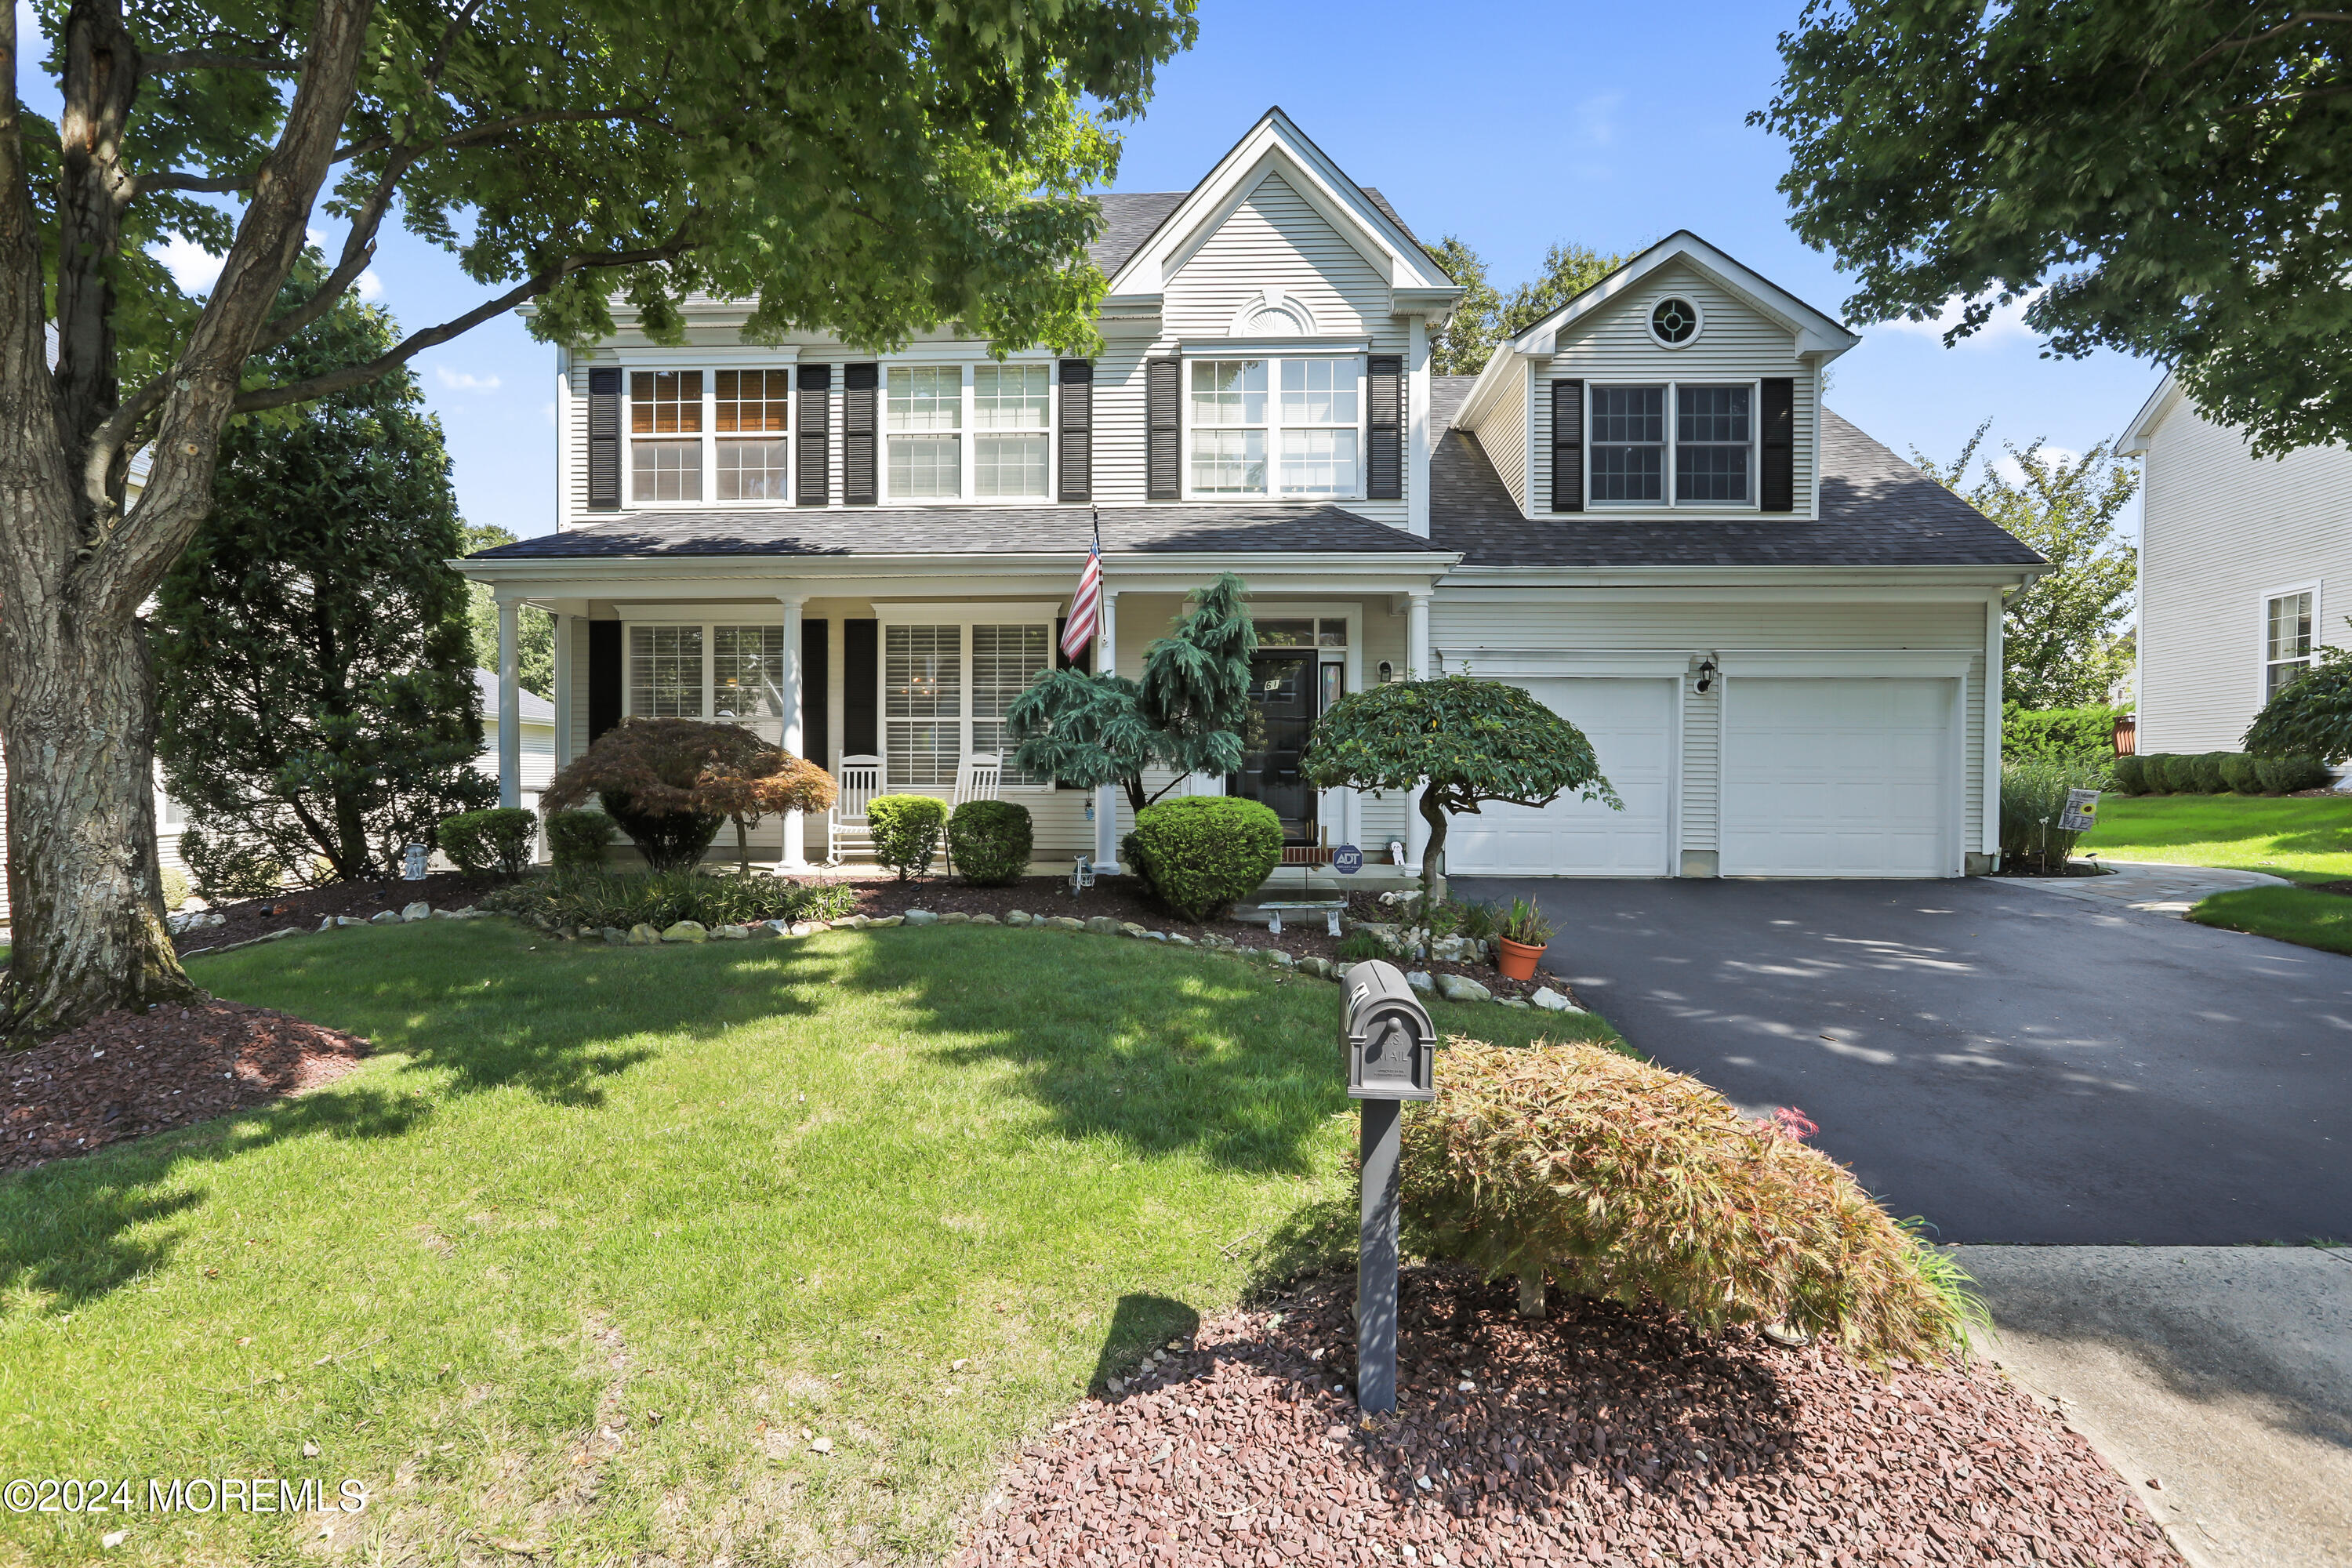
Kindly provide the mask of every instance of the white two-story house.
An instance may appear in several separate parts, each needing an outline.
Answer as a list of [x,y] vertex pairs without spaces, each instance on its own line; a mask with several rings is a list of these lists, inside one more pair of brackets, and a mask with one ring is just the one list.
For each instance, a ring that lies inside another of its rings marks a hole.
[[[949,794],[966,757],[1002,751],[1006,706],[1048,663],[1098,515],[1106,564],[1103,630],[1093,658],[1131,675],[1193,588],[1229,570],[1248,581],[1259,635],[1260,743],[1240,775],[1180,784],[1265,800],[1299,846],[1352,844],[1417,865],[1422,830],[1405,798],[1308,788],[1296,763],[1318,713],[1366,683],[1462,671],[1524,685],[1590,733],[1626,808],[1494,809],[1456,823],[1447,868],[1456,874],[1937,877],[1988,868],[1995,849],[2001,598],[2041,568],[2035,554],[1819,404],[1822,368],[1857,341],[1838,323],[1686,232],[1658,244],[1501,349],[1477,378],[1432,376],[1427,342],[1461,296],[1394,211],[1271,110],[1186,194],[1106,195],[1094,259],[1109,279],[1091,361],[1032,350],[992,360],[985,342],[943,331],[880,358],[817,334],[777,347],[744,344],[741,305],[698,302],[681,348],[631,333],[559,359],[560,529],[466,559],[466,574],[556,616],[558,757],[631,714],[738,719],[824,764],[878,755],[887,788]],[[1006,771],[1002,793],[1031,809],[1043,862],[1087,852],[1114,867],[1126,803]],[[773,825],[768,848],[788,868],[823,858],[822,823]]]

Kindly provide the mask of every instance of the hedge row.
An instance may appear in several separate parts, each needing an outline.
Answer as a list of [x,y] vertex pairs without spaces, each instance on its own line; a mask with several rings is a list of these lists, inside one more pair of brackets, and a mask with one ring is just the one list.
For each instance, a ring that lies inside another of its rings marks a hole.
[[2116,757],[2112,765],[2113,786],[2122,794],[2222,794],[2281,795],[2326,785],[2333,775],[2319,759],[2307,756],[2260,757],[2236,752],[2214,752],[2200,754],[2153,754]]

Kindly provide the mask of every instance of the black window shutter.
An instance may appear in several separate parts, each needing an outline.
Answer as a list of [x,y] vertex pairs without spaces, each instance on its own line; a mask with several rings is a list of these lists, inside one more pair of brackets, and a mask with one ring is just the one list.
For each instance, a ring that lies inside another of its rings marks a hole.
[[1368,360],[1368,412],[1367,499],[1397,500],[1402,494],[1401,418],[1402,359],[1395,355],[1372,355]]
[[1147,498],[1157,501],[1181,499],[1180,361],[1171,357],[1147,361],[1147,409],[1148,420]]
[[1066,502],[1084,502],[1091,500],[1092,422],[1091,418],[1092,363],[1088,360],[1063,360],[1059,362],[1060,416],[1058,500]]
[[621,505],[621,410],[622,372],[616,368],[592,368],[589,373],[589,396],[587,453],[587,503],[590,508],[604,510],[615,509]]
[[1794,455],[1793,425],[1794,381],[1790,377],[1762,378],[1759,389],[1760,452],[1759,494],[1761,510],[1787,512],[1794,510]]
[[829,454],[831,371],[830,364],[804,364],[797,367],[796,504],[822,507],[829,503]]
[[879,755],[878,724],[879,647],[877,619],[848,619],[844,621],[844,715],[843,756]]
[[803,618],[800,676],[802,720],[802,756],[830,771],[833,766],[829,745],[829,624],[826,620]]
[[1551,484],[1550,510],[1571,512],[1584,510],[1584,468],[1583,433],[1584,383],[1572,379],[1551,382]]
[[877,393],[879,365],[870,362],[845,365],[844,437],[844,503],[850,505],[874,505],[877,500]]
[[591,742],[617,725],[622,718],[624,674],[622,625],[618,620],[593,621],[588,621],[588,739]]

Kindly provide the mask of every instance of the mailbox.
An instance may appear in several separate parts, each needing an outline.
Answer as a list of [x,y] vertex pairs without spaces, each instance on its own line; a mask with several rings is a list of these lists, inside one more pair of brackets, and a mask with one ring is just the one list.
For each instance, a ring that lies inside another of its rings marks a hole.
[[1434,1031],[1425,1009],[1395,965],[1378,960],[1357,963],[1347,972],[1343,984],[1348,1085],[1350,1097],[1360,1100],[1427,1100],[1434,1099]]

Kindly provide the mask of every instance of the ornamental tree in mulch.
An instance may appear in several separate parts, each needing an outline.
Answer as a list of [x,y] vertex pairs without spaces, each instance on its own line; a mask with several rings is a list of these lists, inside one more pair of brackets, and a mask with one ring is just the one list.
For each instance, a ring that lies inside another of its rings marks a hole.
[[[1242,578],[1226,573],[1195,593],[1173,631],[1147,647],[1140,681],[1073,668],[1046,672],[1021,692],[1006,712],[1006,737],[1014,743],[1013,763],[1023,773],[1090,790],[1108,784],[1120,786],[1136,814],[1192,774],[1220,778],[1240,770],[1244,731],[1250,719],[1250,661],[1257,645]],[[1155,766],[1173,775],[1160,791],[1147,793],[1142,775]]]
[[748,829],[769,815],[829,809],[836,795],[835,783],[823,768],[787,753],[740,725],[688,720],[632,718],[598,737],[583,754],[558,772],[541,798],[541,810],[549,815],[582,805],[593,794],[656,871],[697,865],[724,823],[731,820],[736,827],[739,869],[749,875]]
[[1349,787],[1376,792],[1423,790],[1419,807],[1431,833],[1422,863],[1423,908],[1431,908],[1452,815],[1477,813],[1484,804],[1499,803],[1540,807],[1570,792],[1622,810],[1622,803],[1601,773],[1591,744],[1581,731],[1520,688],[1456,675],[1435,679],[1381,684],[1344,697],[1318,721],[1300,770],[1319,788]]
[[1737,1324],[1780,1324],[1818,1336],[1865,1363],[1937,1363],[1966,1349],[1966,1325],[1979,1313],[1956,1267],[1895,1222],[1843,1168],[1801,1141],[1811,1126],[1795,1111],[1751,1121],[1700,1081],[1582,1044],[1507,1049],[1457,1037],[1444,1055],[1436,1100],[1409,1109],[1402,1131],[1402,1202],[1426,1255],[1461,1258],[1492,1277],[1517,1278],[1523,1313],[1541,1315],[1548,1276],[1574,1295],[1613,1299],[1632,1308],[1654,1300],[1708,1331]]

